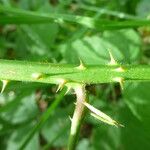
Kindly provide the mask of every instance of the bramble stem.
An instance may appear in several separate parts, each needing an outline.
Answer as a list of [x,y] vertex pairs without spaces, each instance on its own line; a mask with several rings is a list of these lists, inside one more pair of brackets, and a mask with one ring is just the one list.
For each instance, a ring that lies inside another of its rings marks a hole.
[[69,139],[68,150],[75,150],[76,145],[79,137],[80,128],[85,115],[84,116],[85,108],[85,107],[83,103],[86,102],[86,96],[85,85],[76,85],[78,86],[74,88],[77,98],[75,110],[73,116],[73,118],[71,120],[71,126],[70,135]]
[[84,84],[108,83],[113,82],[119,82],[118,78],[119,79],[123,79],[125,81],[149,81],[150,79],[150,66],[148,65],[113,65],[115,66],[109,65],[104,65],[84,66],[84,68],[78,67],[74,65],[55,64],[47,63],[27,62],[23,61],[9,60],[0,60],[0,80],[10,80],[23,81],[36,82],[47,83],[56,84],[60,84],[64,82],[67,84],[71,82],[79,83]]

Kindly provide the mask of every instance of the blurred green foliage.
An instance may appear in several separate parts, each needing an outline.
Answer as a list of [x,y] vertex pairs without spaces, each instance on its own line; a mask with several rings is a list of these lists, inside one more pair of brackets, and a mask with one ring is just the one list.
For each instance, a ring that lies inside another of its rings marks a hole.
[[[143,27],[136,29],[126,29],[111,31],[104,31],[100,32],[96,30],[92,30],[82,26],[64,21],[58,25],[56,22],[41,24],[17,25],[13,24],[0,26],[0,59],[25,60],[58,63],[79,64],[79,58],[86,64],[107,64],[109,61],[108,49],[110,49],[118,62],[125,64],[150,64],[150,27]],[[75,96],[71,93],[63,97],[59,104],[49,115],[49,116],[40,128],[37,128],[26,144],[25,141],[27,138],[40,122],[41,118],[47,114],[46,111],[53,106],[53,104],[62,93],[55,94],[56,87],[52,85],[32,83],[11,82],[4,93],[0,95],[0,150],[18,150],[21,145],[25,144],[25,150],[37,149],[47,149],[51,150],[60,149],[65,149],[68,141],[68,134],[70,126],[69,117],[73,114]],[[86,118],[81,130],[80,139],[76,150],[133,150],[150,149],[150,116],[149,118],[150,110],[150,91],[150,83],[125,83],[125,87],[124,91],[120,91],[118,84],[111,84],[93,85],[87,87],[90,101],[95,107],[112,116],[124,124],[126,128],[115,128],[99,122],[88,116]],[[118,14],[124,13],[135,18],[144,18],[149,17],[150,4],[148,0],[95,0],[18,0],[0,0],[0,4],[4,6],[10,6],[27,10],[31,10],[40,13],[58,13],[97,17],[100,19],[106,19],[114,21],[119,19]],[[96,10],[105,9],[105,14],[98,11],[90,11],[93,6]],[[85,9],[80,6],[84,4],[89,9]],[[125,16],[120,20],[126,20]]]

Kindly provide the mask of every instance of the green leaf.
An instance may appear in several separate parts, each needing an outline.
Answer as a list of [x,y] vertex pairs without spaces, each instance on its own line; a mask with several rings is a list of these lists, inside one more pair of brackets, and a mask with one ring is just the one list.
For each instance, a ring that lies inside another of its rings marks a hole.
[[149,102],[150,94],[149,92],[150,86],[149,82],[145,83],[131,83],[126,85],[125,88],[124,95],[123,93],[124,99],[123,99],[125,102],[127,107],[122,108],[120,111],[120,116],[124,123],[125,123],[125,127],[121,134],[122,138],[122,141],[124,149],[133,150],[133,149],[140,150],[144,147],[145,149],[149,149],[150,147],[150,142],[149,144],[150,136],[150,127],[149,129],[150,119],[149,115],[150,113],[150,100]]
[[29,142],[35,134],[36,133],[42,128],[45,123],[49,118],[49,117],[54,111],[54,110],[58,105],[62,99],[65,94],[66,90],[66,88],[64,88],[56,98],[55,100],[50,106],[44,113],[40,119],[39,121],[34,128],[33,127],[29,134],[26,138],[22,144],[19,149],[23,149],[27,146]]
[[135,63],[139,62],[139,60],[141,56],[141,49],[142,41],[140,36],[139,33],[132,29],[127,29],[129,30],[112,31],[108,31],[104,32],[103,38],[109,43],[111,44],[109,48],[115,56],[116,60],[117,60],[124,63]]
[[138,3],[136,11],[139,16],[142,17],[146,17],[150,15],[150,13],[149,8],[150,10],[149,0],[143,0]]
[[[33,123],[32,125],[28,123],[29,124],[26,124],[23,128],[19,129],[18,129],[14,132],[12,133],[10,137],[7,138],[7,146],[6,150],[14,150],[19,149],[20,144],[21,144],[28,135],[29,134],[24,134],[27,133],[32,127],[33,129]],[[24,150],[39,149],[40,147],[39,142],[39,138],[38,134],[35,134],[32,139],[28,144],[28,145]]]
[[68,115],[69,117],[70,112],[72,109],[73,108],[69,106],[65,108],[56,108],[56,109],[55,113],[51,116],[49,118],[41,130],[41,133],[42,135],[49,144],[49,148],[54,147],[52,146],[57,147],[66,147],[66,146],[68,142],[68,138],[67,138],[69,135],[70,121]]
[[104,126],[95,126],[93,130],[92,140],[91,149],[93,150],[97,149],[110,150],[114,150],[119,149],[121,143],[120,140],[120,132],[121,128],[106,127]]
[[138,34],[133,30],[131,30],[127,29],[129,30],[113,31],[106,31],[102,34],[104,35],[87,36],[83,38],[75,40],[74,41],[63,44],[59,47],[61,50],[64,57],[68,63],[76,63],[80,59],[79,58],[86,64],[106,64],[110,61],[110,57],[108,51],[109,50],[111,50],[112,54],[113,54],[116,61],[123,63],[133,63],[138,62],[139,58],[141,42],[141,40]]
[[[34,95],[30,96],[32,95],[29,96],[30,93],[32,93],[31,89],[28,89],[31,91],[26,90],[28,91],[21,93],[13,93],[13,92],[11,93],[15,95],[14,96],[9,98],[13,98],[9,100],[7,96],[2,95],[0,96],[4,98],[4,104],[0,107],[0,111],[1,113],[5,112],[14,111],[14,109],[16,109],[20,107],[21,107],[21,102],[24,101],[23,103],[25,104],[27,102],[25,101],[29,99],[33,100],[32,97],[33,99]],[[31,101],[29,101],[33,104],[35,102]],[[22,105],[23,107],[25,106],[23,105]],[[8,101],[5,100],[7,99]]]
[[150,112],[149,108],[150,104],[149,98],[150,96],[149,91],[150,85],[148,81],[147,83],[143,83],[139,84],[140,83],[134,83],[126,84],[123,96],[124,96],[124,100],[127,105],[135,116],[142,121],[150,121],[150,119],[149,119],[146,117],[149,113]]
[[80,140],[76,149],[79,150],[89,150],[90,148],[89,149],[90,141],[87,139],[83,139],[81,140]]
[[[23,141],[27,134],[25,134],[29,129],[33,127],[33,120],[38,113],[37,104],[36,106],[35,98],[35,94],[32,93],[27,90],[27,91],[20,94],[16,95],[15,99],[14,99],[7,103],[2,107],[1,112],[1,119],[3,122],[3,123],[1,122],[2,127],[0,131],[1,136],[3,136],[7,135],[7,142],[6,142],[8,150],[13,149],[18,149],[20,145]],[[33,148],[33,146],[37,148],[38,150],[38,138],[37,136],[33,138],[26,150]],[[17,139],[19,140],[16,140]]]

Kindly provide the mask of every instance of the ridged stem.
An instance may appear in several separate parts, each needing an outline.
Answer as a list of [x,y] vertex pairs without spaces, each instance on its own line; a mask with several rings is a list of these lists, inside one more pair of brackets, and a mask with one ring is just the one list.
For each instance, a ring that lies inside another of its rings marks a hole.
[[71,126],[70,135],[69,139],[68,150],[75,150],[76,146],[79,136],[80,128],[84,118],[85,107],[83,103],[86,102],[86,95],[85,86],[83,85],[76,85],[78,86],[74,88],[77,98],[77,100],[75,104],[76,105],[75,108],[73,116],[71,120]]
[[65,83],[67,84],[71,82],[86,84],[107,83],[114,82],[118,82],[119,79],[123,79],[125,81],[149,81],[150,79],[150,66],[148,65],[100,65],[88,66],[88,65],[83,67],[72,65],[57,64],[45,63],[30,62],[11,60],[0,60],[0,80],[12,80],[21,81],[38,82],[45,83],[58,84]]

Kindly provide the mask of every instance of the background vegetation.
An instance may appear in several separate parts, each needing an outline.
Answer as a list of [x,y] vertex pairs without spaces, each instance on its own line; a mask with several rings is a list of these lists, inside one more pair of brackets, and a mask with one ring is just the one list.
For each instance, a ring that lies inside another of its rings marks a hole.
[[[0,58],[4,59],[34,61],[45,63],[49,62],[54,63],[62,63],[79,65],[79,58],[86,64],[94,65],[107,64],[110,60],[108,50],[110,50],[118,62],[122,64],[150,64],[150,27],[148,21],[150,6],[149,0],[69,0],[0,0]],[[3,94],[0,94],[0,149],[5,150],[15,150],[22,149],[29,150],[33,149],[38,150],[38,149],[61,150],[66,149],[70,128],[70,123],[69,116],[72,116],[74,109],[75,95],[71,92],[64,96],[65,89],[56,94],[56,85],[24,82],[17,82],[13,81],[8,84]],[[89,85],[86,88],[88,92],[90,103],[97,108],[108,114],[123,124],[126,128],[116,128],[105,124],[96,120],[89,115],[86,116],[85,121],[82,127],[78,144],[76,150],[133,150],[150,149],[150,108],[150,86],[149,82],[125,82],[123,91],[120,90],[120,86],[117,83]],[[38,15],[43,13],[49,15],[52,19],[40,16]],[[28,14],[22,10],[31,10],[35,14]],[[92,20],[85,19],[85,16],[89,16]],[[75,18],[77,15],[82,16],[80,19]],[[72,15],[70,18],[62,14]],[[118,21],[125,21],[124,23],[118,24]],[[3,15],[6,13],[10,14],[7,16]],[[95,26],[91,25],[93,21]],[[14,9],[9,9],[10,6]]]

